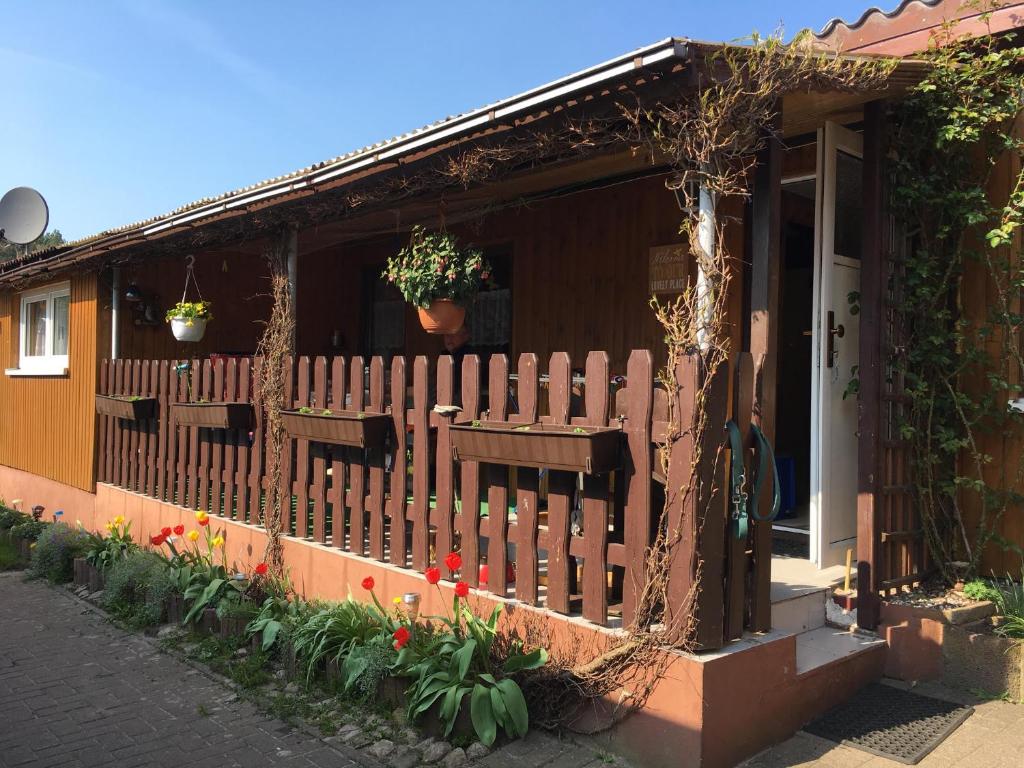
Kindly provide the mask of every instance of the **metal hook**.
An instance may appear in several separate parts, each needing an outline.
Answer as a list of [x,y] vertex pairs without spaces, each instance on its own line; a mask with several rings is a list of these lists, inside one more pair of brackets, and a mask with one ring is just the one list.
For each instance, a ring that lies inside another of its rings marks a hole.
[[186,266],[188,270],[192,270],[194,268],[195,258],[194,254],[190,254],[185,257]]

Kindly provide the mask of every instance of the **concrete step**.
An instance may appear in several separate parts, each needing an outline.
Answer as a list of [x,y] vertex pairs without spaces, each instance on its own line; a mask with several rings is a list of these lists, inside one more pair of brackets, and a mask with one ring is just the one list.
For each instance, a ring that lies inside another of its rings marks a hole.
[[856,655],[884,649],[885,641],[877,636],[855,633],[832,627],[821,627],[796,635],[796,674],[800,676],[829,665],[846,660]]
[[823,627],[826,620],[826,603],[830,590],[825,588],[817,587],[811,588],[772,584],[772,626],[774,630],[795,634],[803,633]]

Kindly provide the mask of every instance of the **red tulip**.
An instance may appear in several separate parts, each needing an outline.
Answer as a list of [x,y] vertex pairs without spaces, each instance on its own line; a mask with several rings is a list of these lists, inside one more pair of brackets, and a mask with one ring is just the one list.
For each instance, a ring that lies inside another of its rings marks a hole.
[[209,525],[209,517],[205,517],[203,518],[198,520],[198,525],[202,526],[204,527]]
[[455,586],[454,591],[457,596],[461,598],[465,598],[469,592],[469,584],[463,581],[458,581]]
[[184,525],[179,525],[174,527],[173,531],[175,535],[180,536],[184,534],[185,529]]
[[161,535],[165,538],[170,537],[172,534],[172,528],[170,527],[164,527],[161,531]]
[[405,627],[401,626],[393,633],[394,643],[395,650],[399,650],[410,640],[410,631]]
[[264,575],[268,572],[269,568],[267,563],[259,563],[255,568],[255,573],[260,576]]
[[460,570],[462,566],[462,557],[456,552],[451,552],[445,557],[444,562],[449,571],[456,572]]
[[441,577],[440,569],[435,567],[431,567],[426,569],[424,576],[429,584],[436,585],[439,581]]
[[367,576],[362,580],[361,584],[363,588],[368,591],[374,590],[375,582],[372,576]]
[[158,547],[163,545],[165,540],[162,534],[158,534],[151,537],[151,544]]

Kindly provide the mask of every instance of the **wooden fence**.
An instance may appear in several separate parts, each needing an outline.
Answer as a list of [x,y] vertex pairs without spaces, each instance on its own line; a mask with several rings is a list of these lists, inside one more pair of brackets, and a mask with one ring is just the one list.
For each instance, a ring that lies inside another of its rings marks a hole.
[[[434,364],[425,357],[391,359],[301,357],[288,366],[285,408],[388,414],[390,430],[384,443],[357,447],[287,438],[281,459],[290,509],[284,509],[283,530],[289,535],[418,571],[436,565],[447,579],[443,555],[456,548],[464,560],[460,576],[473,587],[604,625],[631,624],[645,579],[645,560],[664,507],[665,488],[680,488],[688,482],[693,452],[691,431],[701,370],[696,358],[680,364],[675,407],[681,425],[666,483],[655,452],[668,433],[669,393],[657,385],[650,351],[636,350],[629,359],[625,377],[612,377],[606,352],[590,352],[583,371],[574,373],[569,355],[554,353],[542,375],[536,354],[522,354],[513,374],[504,355],[491,356],[486,372],[475,355],[458,362],[445,355]],[[165,501],[245,523],[260,524],[266,495],[267,438],[260,408],[253,407],[248,428],[221,429],[183,424],[175,403],[253,403],[259,393],[261,358],[178,361],[104,360],[99,394],[154,398],[152,416],[135,421],[99,416],[98,480]],[[667,524],[682,533],[668,592],[673,606],[696,605],[698,643],[712,649],[762,621],[768,606],[756,605],[757,581],[770,578],[770,564],[754,562],[749,542],[731,536],[723,426],[730,412],[745,432],[751,417],[753,374],[749,355],[741,355],[730,369],[721,368],[705,402],[708,417],[699,494],[669,493]],[[453,426],[481,424],[565,425],[569,432],[611,427],[621,430],[620,460],[613,472],[593,473],[458,460],[452,448]]]

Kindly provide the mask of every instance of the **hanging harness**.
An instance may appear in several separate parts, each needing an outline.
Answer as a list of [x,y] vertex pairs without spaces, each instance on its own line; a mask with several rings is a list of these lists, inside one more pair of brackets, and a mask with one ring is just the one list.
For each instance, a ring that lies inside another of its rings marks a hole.
[[[733,533],[737,539],[747,539],[750,517],[759,522],[772,522],[779,513],[781,500],[778,472],[772,448],[761,429],[753,423],[750,428],[755,440],[755,447],[758,458],[758,466],[749,495],[746,491],[746,482],[743,437],[737,424],[731,420],[726,423],[731,454],[730,469],[730,502]],[[762,515],[758,509],[760,492],[770,467],[772,474],[773,489],[771,507],[768,514]]]

